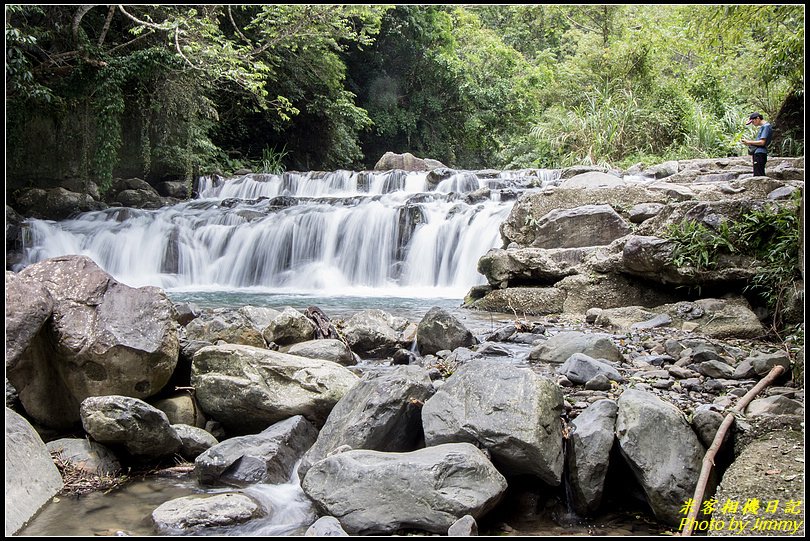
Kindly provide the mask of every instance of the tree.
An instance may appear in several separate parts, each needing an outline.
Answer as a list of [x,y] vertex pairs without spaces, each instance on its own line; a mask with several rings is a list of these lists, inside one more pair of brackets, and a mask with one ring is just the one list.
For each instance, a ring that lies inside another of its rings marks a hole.
[[[24,161],[27,146],[23,142],[29,118],[48,116],[63,127],[73,125],[80,148],[74,153],[83,156],[81,165],[65,173],[103,180],[102,186],[109,185],[113,172],[161,177],[181,176],[188,178],[199,168],[215,166],[214,160],[224,155],[211,139],[223,104],[238,103],[240,109],[258,114],[262,124],[277,132],[288,128],[290,120],[305,108],[279,90],[295,91],[287,83],[287,74],[308,71],[316,75],[298,79],[308,96],[305,110],[332,123],[337,147],[348,148],[367,121],[342,88],[342,68],[335,54],[349,43],[366,44],[377,29],[382,8],[358,6],[282,5],[242,6],[116,6],[13,6],[7,8],[6,31],[11,62],[7,67],[7,109],[16,111],[8,120],[8,131],[21,143],[14,147],[18,164]],[[141,142],[138,157],[121,144],[124,136]]]

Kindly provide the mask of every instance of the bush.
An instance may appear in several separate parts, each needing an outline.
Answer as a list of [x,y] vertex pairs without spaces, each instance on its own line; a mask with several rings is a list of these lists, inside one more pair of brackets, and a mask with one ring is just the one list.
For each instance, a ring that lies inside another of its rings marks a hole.
[[753,257],[756,273],[744,291],[760,299],[769,310],[774,330],[783,325],[783,312],[789,288],[799,276],[800,238],[799,213],[801,198],[801,190],[797,190],[789,202],[771,202],[744,212],[736,220],[725,222],[715,229],[695,221],[686,221],[670,226],[664,235],[675,244],[670,263],[677,267],[688,266],[700,270],[712,269],[716,266],[719,254],[739,254]]

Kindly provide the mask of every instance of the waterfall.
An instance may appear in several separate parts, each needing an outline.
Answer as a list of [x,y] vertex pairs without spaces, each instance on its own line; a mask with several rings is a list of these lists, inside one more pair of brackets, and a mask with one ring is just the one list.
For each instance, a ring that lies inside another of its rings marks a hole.
[[557,180],[559,171],[529,170],[479,178],[474,172],[456,173],[434,185],[427,181],[427,174],[396,170],[384,172],[289,172],[281,175],[251,174],[232,178],[202,177],[197,181],[197,198],[155,210],[115,208],[85,213],[64,221],[29,220],[23,266],[52,257],[69,254],[86,255],[121,282],[134,286],[152,285],[167,289],[246,289],[327,293],[399,291],[421,292],[428,297],[442,291],[460,297],[472,286],[485,282],[476,269],[478,259],[491,248],[501,246],[499,226],[508,216],[515,198],[502,195],[542,187]]

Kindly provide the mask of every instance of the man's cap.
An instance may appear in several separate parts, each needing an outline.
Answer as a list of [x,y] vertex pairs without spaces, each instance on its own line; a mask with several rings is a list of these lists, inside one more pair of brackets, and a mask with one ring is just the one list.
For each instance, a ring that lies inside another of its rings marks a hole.
[[745,125],[748,125],[752,123],[754,119],[760,118],[761,119],[763,118],[761,114],[757,112],[756,112],[749,114],[749,118]]

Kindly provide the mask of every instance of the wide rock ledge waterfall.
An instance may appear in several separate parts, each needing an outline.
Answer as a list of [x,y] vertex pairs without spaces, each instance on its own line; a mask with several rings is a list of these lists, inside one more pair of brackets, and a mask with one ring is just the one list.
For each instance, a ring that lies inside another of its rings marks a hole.
[[171,291],[218,290],[243,290],[340,295],[462,298],[471,286],[486,282],[476,269],[478,259],[491,248],[502,245],[498,225],[506,219],[519,193],[556,182],[560,173],[554,170],[529,170],[478,175],[473,172],[454,172],[434,182],[428,173],[394,170],[385,172],[352,172],[348,171],[245,175],[228,179],[214,176],[197,179],[197,198],[154,210],[116,207],[85,213],[64,221],[31,220],[22,267],[58,255],[77,254],[89,256],[116,279],[133,287],[152,285]]

